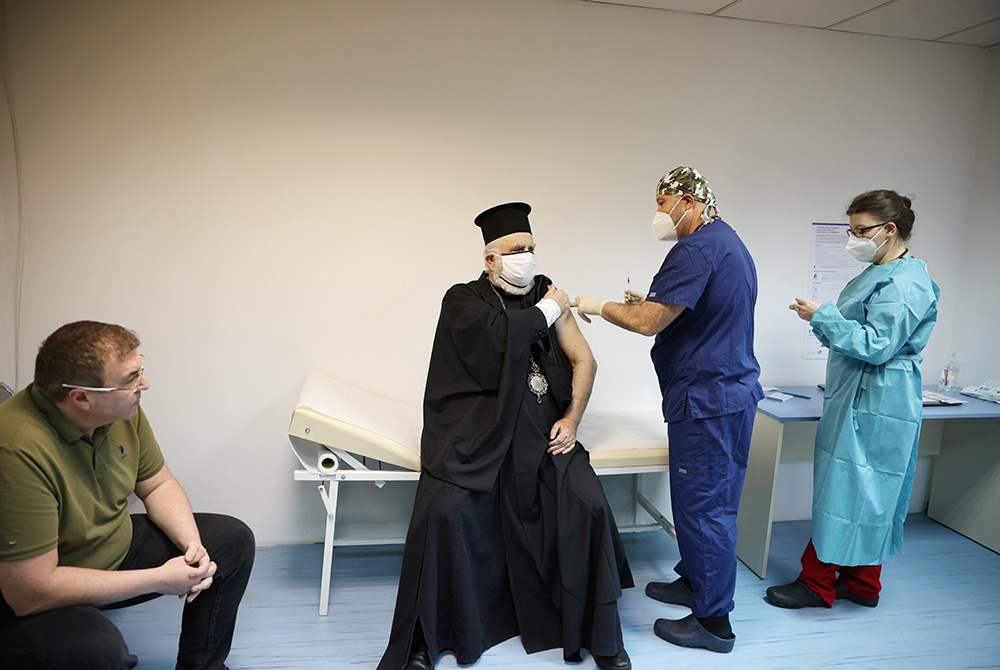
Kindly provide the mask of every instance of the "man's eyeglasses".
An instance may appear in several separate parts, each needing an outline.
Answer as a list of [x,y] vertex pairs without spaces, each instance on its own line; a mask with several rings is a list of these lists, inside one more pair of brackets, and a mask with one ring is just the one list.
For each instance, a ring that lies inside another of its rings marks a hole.
[[849,227],[846,231],[848,236],[859,237],[863,237],[865,232],[874,228],[887,225],[887,223],[881,223],[870,226],[857,229],[853,229]]
[[129,385],[121,387],[93,387],[62,383],[61,387],[71,389],[79,389],[94,392],[128,391],[133,392],[137,390],[143,377],[144,371],[144,355],[140,354],[140,358],[141,366],[134,377],[134,381]]

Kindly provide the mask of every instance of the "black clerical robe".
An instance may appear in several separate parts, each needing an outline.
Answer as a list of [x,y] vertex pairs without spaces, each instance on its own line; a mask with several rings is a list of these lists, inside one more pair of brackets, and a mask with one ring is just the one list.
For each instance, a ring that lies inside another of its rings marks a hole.
[[[616,603],[622,588],[634,585],[610,508],[583,445],[557,457],[547,453],[550,427],[563,416],[571,398],[572,368],[540,310],[534,308],[552,282],[541,274],[526,296],[497,295],[484,273],[477,281],[453,286],[444,297],[433,347],[425,393],[421,451],[423,467],[409,527],[390,641],[378,670],[400,670],[406,663],[415,626],[419,623],[433,661],[444,650],[452,650],[460,664],[473,663],[489,647],[519,634],[528,653],[562,646],[565,660],[580,660],[580,648],[611,656],[623,647]],[[548,380],[549,390],[538,399],[527,387],[532,357]]]

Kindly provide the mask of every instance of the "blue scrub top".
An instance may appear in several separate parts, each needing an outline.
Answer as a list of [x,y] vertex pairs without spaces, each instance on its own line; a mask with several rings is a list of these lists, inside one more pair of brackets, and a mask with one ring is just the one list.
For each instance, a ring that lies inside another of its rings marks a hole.
[[746,409],[764,397],[758,378],[761,370],[753,352],[754,310],[757,293],[757,279],[753,259],[735,231],[722,219],[717,218],[673,245],[652,283],[646,300],[687,307],[676,319],[657,335],[651,353],[663,397],[662,409],[665,422],[722,416]]

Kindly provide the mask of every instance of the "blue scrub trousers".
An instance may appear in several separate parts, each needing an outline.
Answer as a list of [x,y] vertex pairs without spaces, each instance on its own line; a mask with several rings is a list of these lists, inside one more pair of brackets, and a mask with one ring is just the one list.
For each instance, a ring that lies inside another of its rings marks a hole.
[[736,573],[737,516],[747,463],[756,408],[754,403],[745,410],[724,416],[702,419],[686,419],[668,424],[667,430],[670,448],[670,487],[673,516],[681,560],[675,568],[676,573],[690,580],[695,597],[692,609],[696,618],[724,616],[733,610]]

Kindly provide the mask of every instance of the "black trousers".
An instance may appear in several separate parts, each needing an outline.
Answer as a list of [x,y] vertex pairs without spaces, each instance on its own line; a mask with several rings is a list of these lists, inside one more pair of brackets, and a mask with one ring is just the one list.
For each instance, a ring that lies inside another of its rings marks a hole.
[[[130,669],[137,665],[138,659],[130,654],[120,631],[99,611],[133,605],[160,596],[153,593],[98,608],[87,605],[72,606],[18,618],[4,600],[0,599],[0,667],[12,670],[107,670]],[[248,582],[254,558],[255,543],[252,531],[240,520],[224,515],[196,513],[195,518],[204,545],[217,567],[212,586],[184,605],[177,663],[177,670],[200,669],[222,670],[231,647],[237,612]],[[132,516],[133,536],[129,551],[119,570],[132,570],[156,567],[182,553],[145,514]]]

